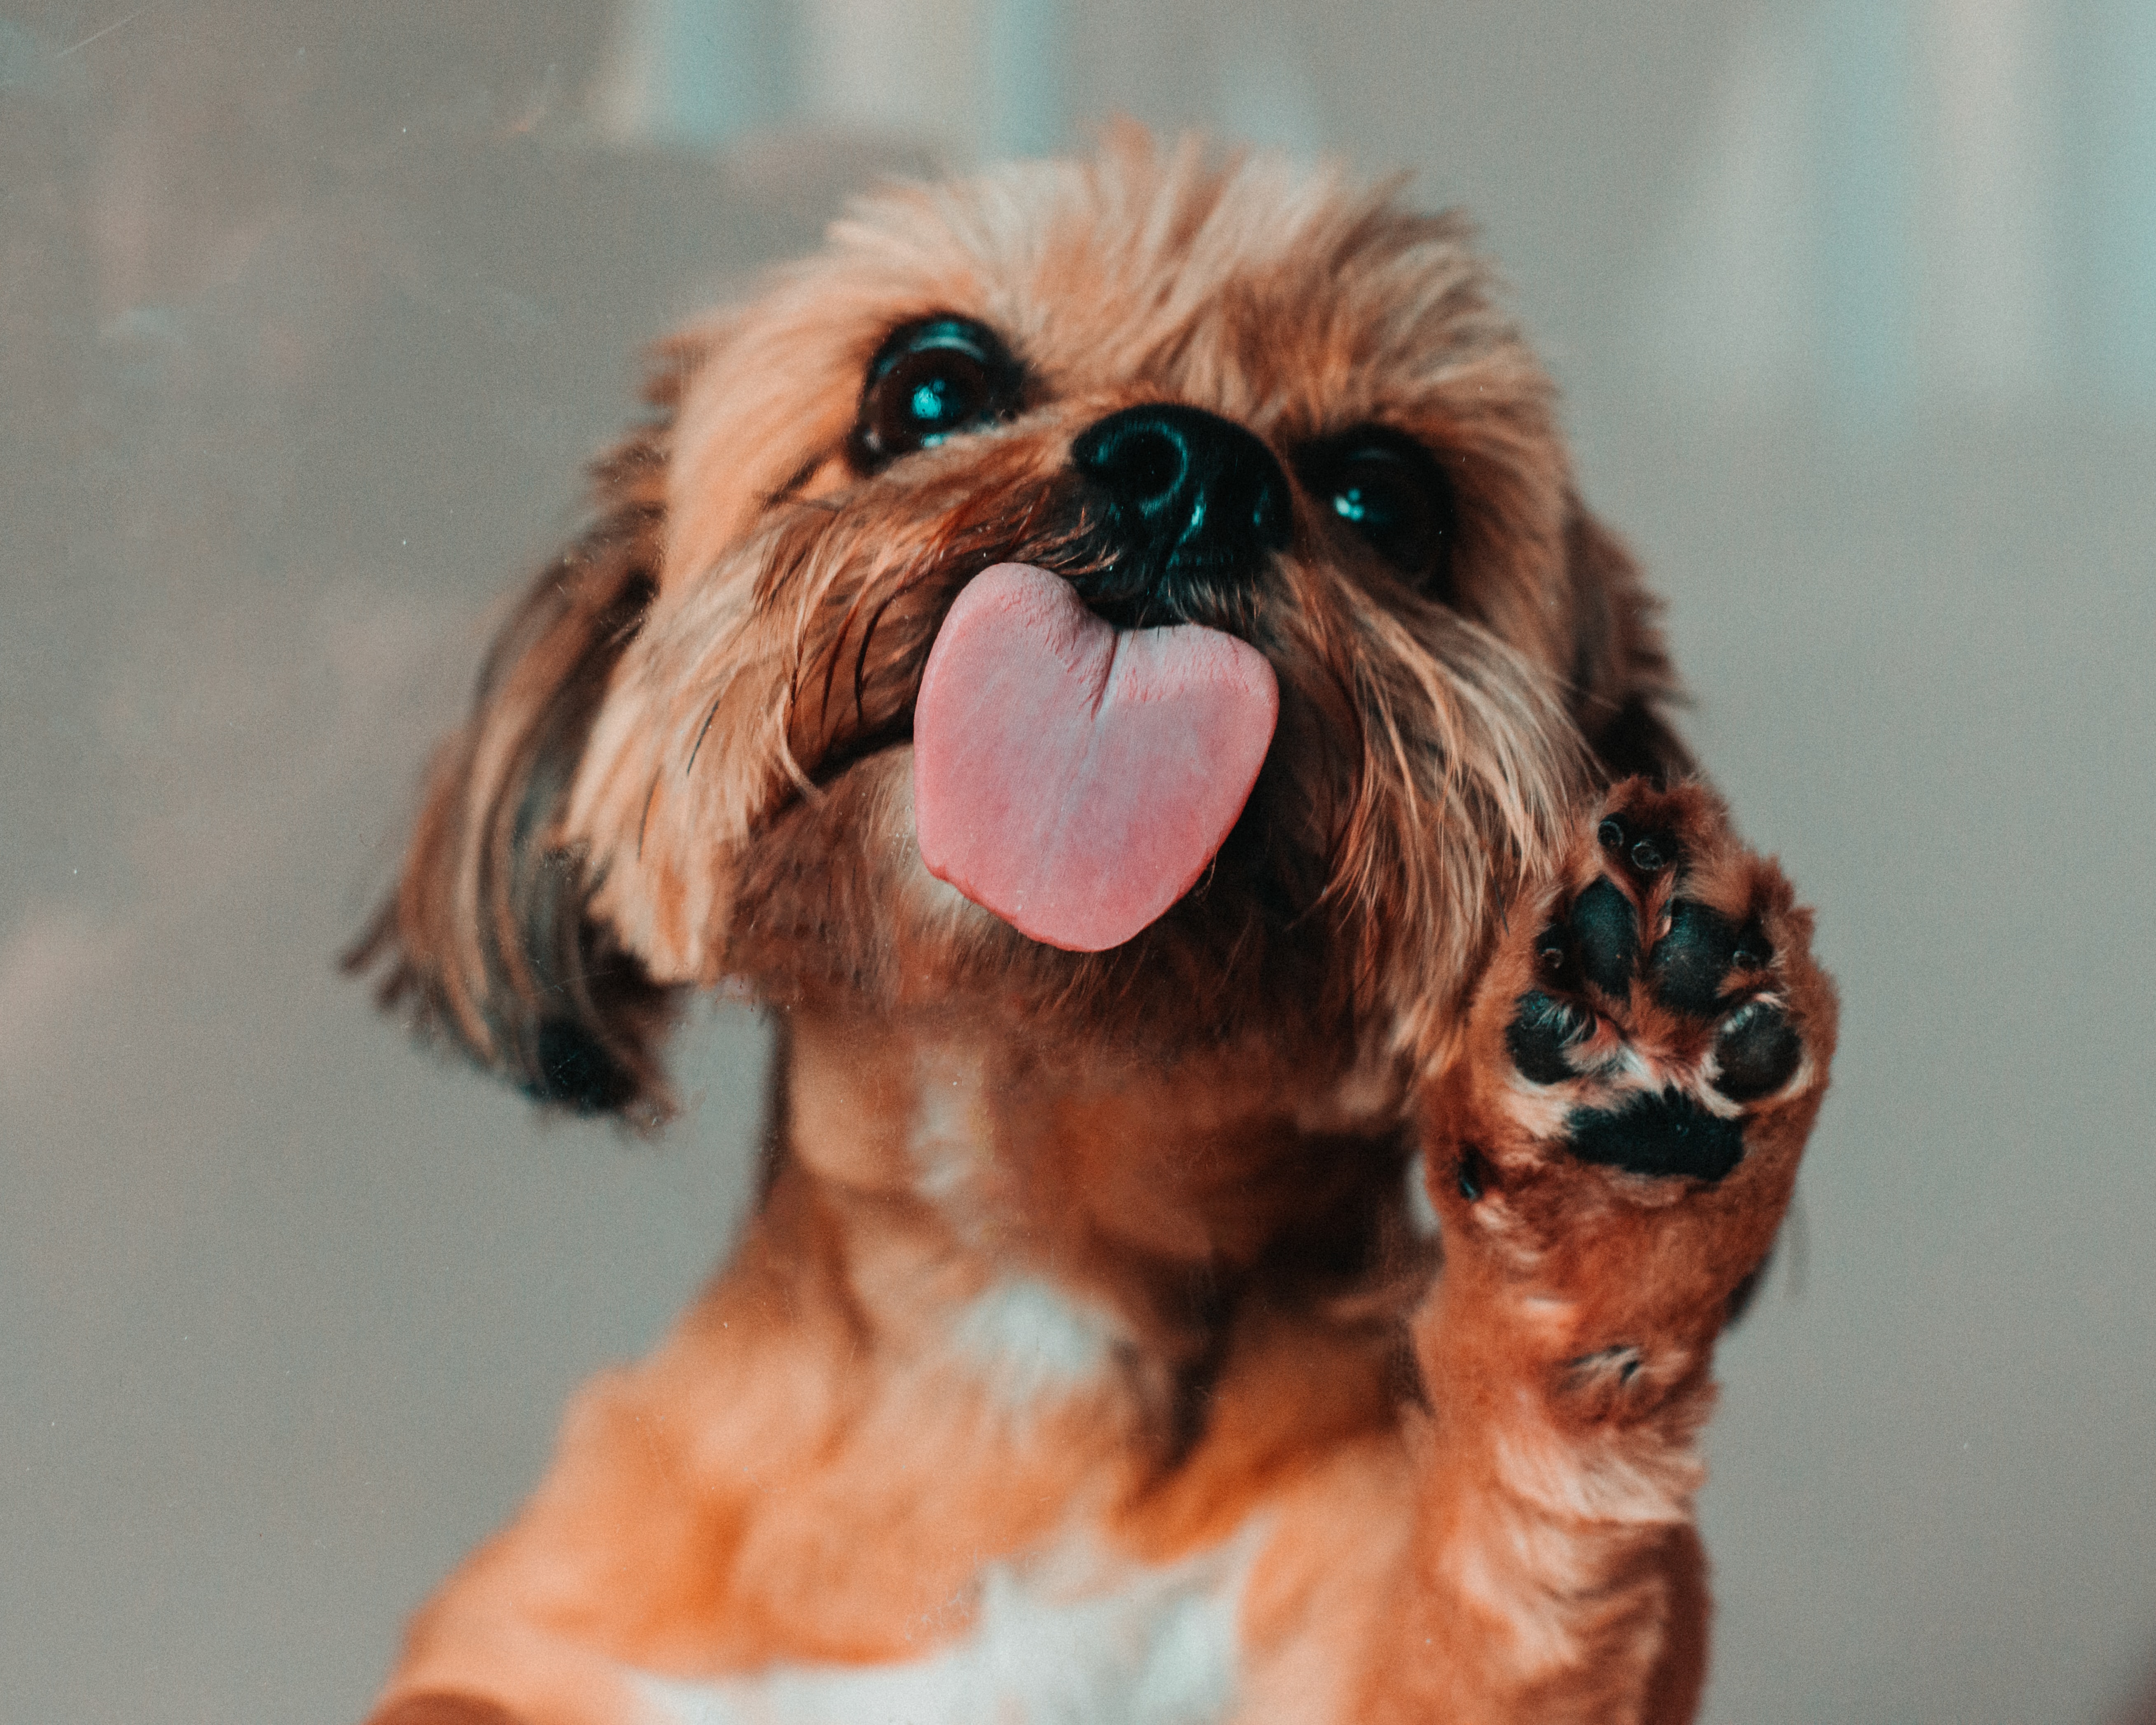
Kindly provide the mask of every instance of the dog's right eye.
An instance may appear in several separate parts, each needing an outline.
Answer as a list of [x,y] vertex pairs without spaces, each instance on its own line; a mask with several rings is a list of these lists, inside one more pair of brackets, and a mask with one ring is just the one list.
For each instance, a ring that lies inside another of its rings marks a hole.
[[1297,465],[1305,483],[1329,511],[1389,562],[1434,598],[1446,599],[1450,592],[1450,565],[1459,535],[1459,502],[1447,476],[1429,449],[1401,433],[1380,426],[1368,426],[1301,451]]
[[888,338],[869,368],[851,450],[856,468],[870,472],[901,456],[938,444],[951,436],[1009,418],[1019,403],[1022,377],[1016,362],[992,331],[972,320],[940,316],[903,326]]

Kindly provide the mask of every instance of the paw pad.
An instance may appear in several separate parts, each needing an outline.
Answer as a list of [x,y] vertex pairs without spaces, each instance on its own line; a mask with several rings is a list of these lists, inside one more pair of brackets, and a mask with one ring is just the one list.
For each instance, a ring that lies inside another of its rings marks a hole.
[[1638,944],[1638,916],[1631,901],[1614,882],[1604,877],[1586,888],[1574,901],[1567,922],[1573,948],[1585,978],[1612,996],[1621,996],[1629,988],[1635,969]]
[[1507,1031],[1507,1049],[1517,1070],[1537,1084],[1553,1084],[1576,1076],[1565,1055],[1593,1033],[1592,1016],[1535,989],[1518,998],[1515,1016]]
[[1709,1112],[1685,1094],[1671,1089],[1657,1094],[1639,1094],[1617,1110],[1576,1110],[1567,1121],[1568,1147],[1580,1160],[1638,1174],[1659,1177],[1683,1176],[1714,1182],[1726,1176],[1743,1158],[1744,1147],[1740,1124]]
[[1712,1014],[1722,1002],[1724,983],[1732,969],[1762,969],[1772,962],[1773,947],[1754,918],[1740,927],[1707,905],[1690,900],[1678,900],[1671,904],[1669,927],[1648,955],[1647,968],[1661,1001],[1676,1010],[1698,1015]]
[[1714,1046],[1717,1069],[1713,1086],[1723,1096],[1738,1103],[1753,1101],[1779,1090],[1794,1075],[1802,1058],[1802,1040],[1779,1007],[1758,1000],[1741,1007],[1725,1022]]

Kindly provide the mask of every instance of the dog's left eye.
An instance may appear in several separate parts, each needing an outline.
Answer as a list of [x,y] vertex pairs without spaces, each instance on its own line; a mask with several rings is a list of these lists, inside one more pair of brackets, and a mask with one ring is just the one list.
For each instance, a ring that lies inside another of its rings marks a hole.
[[951,436],[1008,418],[1016,410],[1022,379],[1019,367],[992,331],[972,320],[942,316],[903,326],[887,339],[869,369],[853,443],[855,464],[864,471],[872,470],[900,456],[939,444]]

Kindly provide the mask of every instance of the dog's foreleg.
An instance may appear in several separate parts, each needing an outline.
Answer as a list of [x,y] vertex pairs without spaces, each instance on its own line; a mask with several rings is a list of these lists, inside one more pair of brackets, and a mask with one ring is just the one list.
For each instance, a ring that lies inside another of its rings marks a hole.
[[1540,1310],[1541,1296],[1460,1274],[1456,1267],[1423,1317],[1418,1353],[1434,1406],[1419,1447],[1414,1530],[1370,1671],[1363,1719],[1459,1725],[1548,1725],[1573,1721],[1617,1725],[1690,1719],[1703,1673],[1706,1609],[1702,1561],[1689,1517],[1700,1471],[1691,1440],[1712,1397],[1703,1371],[1650,1407],[1617,1411],[1629,1360],[1565,1358],[1574,1312]]
[[1414,1330],[1430,1414],[1419,1432],[1414,1530],[1366,1671],[1363,1718],[1482,1725],[1681,1722],[1692,1717],[1704,1675],[1707,1605],[1691,1502],[1704,1475],[1695,1442],[1712,1403],[1712,1352],[1733,1299],[1770,1249],[1825,1081],[1835,1022],[1832,989],[1808,955],[1810,922],[1776,868],[1738,845],[1715,799],[1697,786],[1659,793],[1633,780],[1588,816],[1556,878],[1521,906],[1474,999],[1463,1055],[1424,1088],[1421,1121],[1428,1188],[1439,1214],[1445,1265]]

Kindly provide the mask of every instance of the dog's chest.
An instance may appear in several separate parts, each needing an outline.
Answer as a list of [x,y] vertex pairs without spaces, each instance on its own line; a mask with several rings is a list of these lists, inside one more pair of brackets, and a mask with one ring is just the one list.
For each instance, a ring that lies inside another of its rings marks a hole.
[[969,1629],[912,1660],[873,1666],[779,1663],[759,1671],[700,1682],[640,1675],[636,1684],[655,1719],[669,1725],[1202,1725],[1226,1717],[1238,1688],[1238,1612],[1255,1542],[1249,1533],[1173,1565],[1144,1566],[1105,1558],[1074,1543],[1026,1561],[993,1564],[983,1572]]

